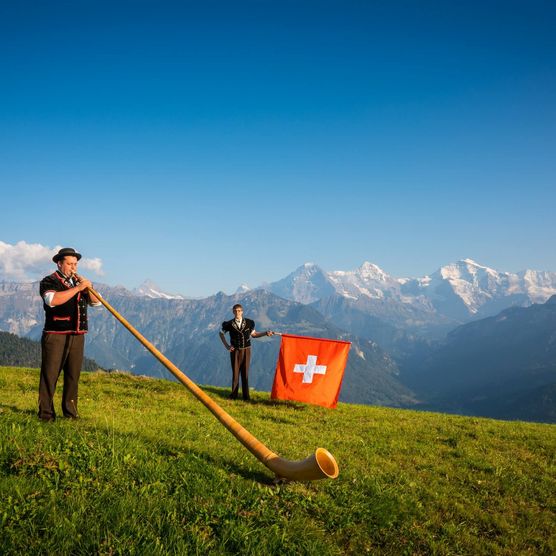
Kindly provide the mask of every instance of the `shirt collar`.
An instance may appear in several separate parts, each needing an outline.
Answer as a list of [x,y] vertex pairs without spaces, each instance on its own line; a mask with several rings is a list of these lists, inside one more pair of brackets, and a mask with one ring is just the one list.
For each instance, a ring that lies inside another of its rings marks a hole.
[[64,281],[70,283],[74,283],[74,279],[67,276],[58,269],[55,271],[62,277]]

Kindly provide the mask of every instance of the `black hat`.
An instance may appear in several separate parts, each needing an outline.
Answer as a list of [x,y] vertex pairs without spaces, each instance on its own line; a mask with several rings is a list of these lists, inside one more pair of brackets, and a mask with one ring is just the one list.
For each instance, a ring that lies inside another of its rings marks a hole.
[[65,247],[65,248],[60,249],[58,253],[54,256],[52,260],[56,263],[60,261],[62,259],[67,256],[74,256],[79,260],[81,259],[82,255],[79,253],[75,251],[75,249],[69,247]]

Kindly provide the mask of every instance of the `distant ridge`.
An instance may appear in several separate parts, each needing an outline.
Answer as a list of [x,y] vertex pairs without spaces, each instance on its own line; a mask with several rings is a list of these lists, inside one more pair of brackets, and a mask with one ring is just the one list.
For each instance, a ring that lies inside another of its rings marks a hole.
[[517,307],[509,308],[494,316],[460,326],[449,334],[444,341],[421,361],[403,373],[403,382],[428,401],[430,407],[436,410],[503,418],[516,418],[556,422],[556,294],[543,304],[536,304],[525,308]]

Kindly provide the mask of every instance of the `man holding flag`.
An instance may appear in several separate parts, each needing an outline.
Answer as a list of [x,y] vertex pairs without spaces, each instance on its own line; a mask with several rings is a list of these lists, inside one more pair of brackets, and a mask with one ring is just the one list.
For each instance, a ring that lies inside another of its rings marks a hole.
[[[230,358],[233,376],[232,385],[231,399],[237,399],[239,388],[239,380],[241,375],[242,391],[243,400],[250,400],[248,381],[248,375],[251,353],[251,338],[259,338],[265,336],[272,336],[273,332],[269,330],[260,333],[255,331],[255,321],[243,317],[243,307],[239,304],[235,304],[232,309],[235,318],[222,323],[222,329],[219,334],[224,347],[230,352]],[[226,342],[225,333],[229,333],[230,337],[230,343]]]

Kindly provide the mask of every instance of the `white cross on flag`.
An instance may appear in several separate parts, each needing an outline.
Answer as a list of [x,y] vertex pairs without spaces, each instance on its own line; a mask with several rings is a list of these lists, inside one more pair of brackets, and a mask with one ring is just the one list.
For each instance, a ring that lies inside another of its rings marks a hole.
[[294,400],[332,408],[336,407],[351,342],[290,335],[283,334],[271,396],[273,399]]

